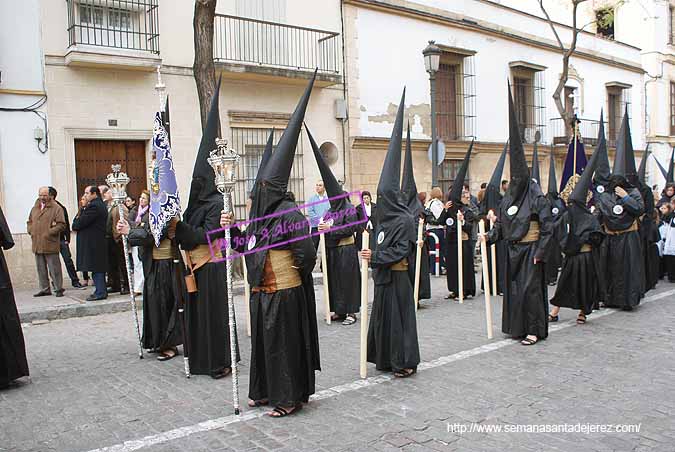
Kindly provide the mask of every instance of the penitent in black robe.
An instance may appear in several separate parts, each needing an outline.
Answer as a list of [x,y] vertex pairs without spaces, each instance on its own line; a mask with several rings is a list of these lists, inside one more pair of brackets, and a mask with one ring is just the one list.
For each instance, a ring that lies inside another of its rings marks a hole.
[[330,230],[326,234],[326,256],[328,268],[328,277],[330,310],[340,316],[359,312],[360,306],[361,279],[359,265],[358,249],[352,244],[339,245],[340,241],[354,236],[362,225],[357,223],[358,219],[356,209],[350,204],[345,204],[345,212],[334,212],[331,208],[328,212],[334,215],[343,214],[342,224],[347,226],[334,230]]
[[600,221],[608,233],[606,242],[607,246],[606,275],[607,281],[605,305],[609,307],[626,308],[637,306],[645,293],[644,266],[644,260],[640,235],[638,230],[614,235],[610,232],[629,229],[644,211],[644,205],[640,194],[637,189],[631,188],[626,190],[629,196],[620,199],[613,191],[609,189],[596,197],[596,206],[600,214]]
[[149,226],[147,211],[137,226],[131,228],[128,237],[129,245],[140,247],[144,273],[143,302],[143,322],[142,339],[143,347],[150,350],[163,350],[183,344],[183,335],[178,311],[186,296],[183,268],[184,268],[176,243],[172,241],[172,245],[176,258],[161,259],[157,260],[153,259],[154,239]]
[[[299,403],[308,401],[309,396],[315,392],[315,371],[320,369],[320,361],[314,290],[311,272],[315,264],[316,254],[306,219],[296,210],[292,210],[296,204],[286,200],[274,210],[287,212],[266,222],[264,227],[269,231],[275,231],[286,224],[303,225],[297,229],[268,234],[269,240],[256,235],[256,242],[274,245],[295,239],[295,241],[273,248],[277,250],[290,250],[302,281],[300,286],[267,293],[253,291],[250,302],[251,328],[251,354],[249,396],[251,400],[269,399],[270,406],[294,406]],[[264,275],[264,264],[267,253],[265,250],[246,255],[249,283],[254,290],[262,280],[256,280]],[[253,243],[248,238],[246,243]]]
[[[459,292],[458,273],[458,256],[457,229],[456,225],[457,221],[457,210],[454,208],[444,210],[439,219],[447,225],[446,232],[447,241],[445,258],[447,271],[446,275],[448,291],[455,294],[457,296]],[[476,295],[476,288],[474,266],[474,255],[473,240],[462,240],[463,290],[464,297]],[[467,234],[470,239],[474,223],[477,219],[476,213],[469,207],[462,205],[461,210],[464,215],[464,223],[462,227],[462,231]]]
[[[593,255],[592,250],[600,245],[603,238],[597,218],[589,214],[582,219],[585,224],[581,225],[571,225],[570,212],[565,212],[556,224],[555,235],[556,241],[561,244],[561,249],[565,254],[555,294],[551,300],[551,305],[580,310],[586,315],[590,314],[593,310],[598,308],[598,302],[600,291],[599,278],[597,262]],[[586,244],[591,245],[591,251],[581,253],[581,247]],[[576,226],[583,230],[570,232],[570,228]]]
[[[431,298],[431,288],[429,268],[429,248],[426,240],[424,240],[421,253],[420,276],[418,300],[429,299]],[[416,258],[417,247],[414,247],[411,253],[408,257],[408,272],[414,291]]]
[[372,252],[371,265],[374,270],[374,298],[368,332],[367,361],[376,364],[377,370],[394,372],[406,369],[416,369],[420,361],[413,288],[408,272],[391,270],[392,265],[408,258],[415,246],[414,242],[404,241],[397,241],[386,247],[378,247]]
[[[495,260],[497,274],[496,277],[497,286],[496,293],[492,283],[492,273],[493,271],[492,258],[493,246],[487,246],[488,274],[490,281],[490,291],[491,295],[502,295],[504,291],[506,270],[506,241],[500,240],[494,245],[496,257]],[[485,222],[486,232],[489,232],[490,228],[490,224],[486,218]],[[484,283],[483,276],[481,276],[481,283],[480,288],[484,291]],[[499,214],[499,206],[494,213],[497,215]],[[501,204],[501,194],[499,197],[499,201]]]
[[[187,349],[189,353],[190,370],[192,374],[216,376],[222,373],[224,369],[232,367],[230,345],[229,320],[227,298],[227,283],[226,262],[222,260],[218,262],[209,262],[194,271],[198,292],[189,294],[185,310],[187,337]],[[190,251],[201,245],[207,245],[207,233],[220,229],[220,214],[223,207],[221,196],[215,196],[212,202],[203,202],[191,212],[189,221],[182,221],[177,224],[176,237],[183,250]],[[223,236],[223,233],[209,235],[212,241]],[[230,228],[233,237],[238,235],[238,229]],[[222,250],[223,256],[226,250]]]
[[0,208],[0,331],[0,389],[8,386],[10,382],[29,374],[24,341],[20,320],[15,301],[13,289],[3,250],[9,250],[15,245],[3,213]]
[[[557,240],[553,240],[550,244],[549,256],[546,265],[546,278],[549,285],[555,284],[558,279],[558,275],[563,259],[561,247]],[[547,198],[551,206],[551,212],[554,225],[554,230],[558,228],[566,209],[564,201],[558,197],[548,194]]]
[[645,208],[645,213],[641,216],[639,224],[640,238],[641,236],[644,259],[644,268],[645,292],[654,289],[659,279],[659,264],[660,260],[658,247],[657,243],[661,240],[660,235],[655,219],[655,210],[653,194],[650,187],[641,182],[639,184],[639,190],[643,200]]
[[[506,241],[507,254],[506,265],[506,285],[503,298],[502,331],[515,338],[532,335],[542,340],[548,336],[548,295],[544,268],[553,231],[553,225],[549,204],[536,184],[528,184],[529,193],[524,194],[516,215],[506,215],[514,202],[508,193],[503,200],[498,221],[488,235],[489,243],[494,243],[499,240]],[[530,220],[539,223],[540,232],[538,241],[523,243],[519,242],[529,229]],[[534,264],[535,256],[540,263]]]

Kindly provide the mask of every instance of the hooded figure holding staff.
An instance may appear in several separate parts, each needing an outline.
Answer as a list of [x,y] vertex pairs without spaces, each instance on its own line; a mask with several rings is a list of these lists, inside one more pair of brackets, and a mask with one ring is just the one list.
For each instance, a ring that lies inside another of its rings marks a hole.
[[369,260],[374,271],[373,276],[375,286],[373,304],[368,331],[367,362],[375,363],[378,370],[393,372],[396,377],[405,378],[415,374],[420,360],[413,289],[408,270],[408,257],[415,251],[417,218],[411,213],[400,188],[401,148],[405,94],[404,90],[399,106],[390,141],[377,189],[378,208],[374,250],[362,250],[362,257]]
[[[502,177],[509,145],[507,140],[504,146],[503,150],[486,188],[485,195],[480,205],[480,213],[482,217],[486,217],[490,211],[498,215],[500,211],[500,207],[503,197],[500,191],[501,179]],[[487,247],[488,271],[490,278],[490,293],[494,296],[503,294],[505,275],[505,265],[506,247],[504,241],[499,241],[495,245]],[[481,289],[484,289],[485,280],[481,281]],[[496,281],[496,287],[494,287],[493,281]],[[493,248],[494,250],[495,258],[493,259]],[[496,278],[493,273],[496,271]],[[493,269],[493,260],[495,264]]]
[[502,331],[514,338],[522,338],[522,345],[532,345],[548,336],[548,299],[544,265],[547,259],[553,228],[550,206],[538,185],[532,182],[527,165],[510,88],[508,92],[509,112],[509,136],[510,174],[511,178],[508,189],[502,201],[498,218],[494,213],[488,215],[488,219],[496,221],[495,226],[488,234],[481,235],[481,239],[492,243],[502,240],[507,242],[506,286],[504,293],[502,320]]
[[[566,210],[566,205],[559,195],[556,181],[555,160],[553,149],[550,153],[548,187],[546,197],[551,206],[551,212],[554,223],[554,227],[557,228]],[[546,264],[546,271],[547,283],[554,286],[558,278],[558,274],[562,261],[562,251],[558,241],[551,241],[551,249],[549,258]]]
[[654,195],[650,187],[646,182],[646,166],[649,155],[650,155],[648,146],[639,165],[638,174],[638,188],[642,197],[645,207],[645,212],[640,218],[639,228],[643,246],[645,286],[646,291],[654,289],[659,279],[659,254],[658,243],[661,239],[658,226],[656,222],[656,209]]

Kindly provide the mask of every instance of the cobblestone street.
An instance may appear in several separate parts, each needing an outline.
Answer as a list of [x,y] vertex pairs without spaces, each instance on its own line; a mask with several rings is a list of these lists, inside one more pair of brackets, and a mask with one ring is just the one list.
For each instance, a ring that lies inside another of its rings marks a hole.
[[[203,376],[183,377],[181,358],[160,364],[152,355],[138,361],[130,311],[24,325],[32,378],[0,393],[0,451],[108,451],[296,450],[453,450],[612,451],[673,450],[675,435],[672,430],[675,400],[670,387],[675,377],[673,342],[675,334],[675,285],[661,283],[634,313],[605,309],[591,315],[586,325],[576,326],[574,312],[563,309],[560,323],[552,325],[549,339],[533,347],[523,347],[499,333],[501,299],[493,300],[495,339],[486,340],[483,297],[468,300],[462,305],[444,300],[445,279],[433,280],[435,298],[419,311],[418,322],[422,362],[417,375],[407,380],[395,380],[369,366],[369,380],[358,379],[359,328],[319,322],[323,371],[318,375],[316,397],[297,415],[277,421],[264,416],[265,410],[244,408],[242,416],[232,416],[231,378],[215,381]],[[478,432],[473,424],[500,426],[542,424],[638,424],[640,432],[568,433]],[[240,396],[243,404],[247,398],[249,347],[242,310],[238,314],[242,355]],[[322,319],[321,286],[317,286],[318,319]]]

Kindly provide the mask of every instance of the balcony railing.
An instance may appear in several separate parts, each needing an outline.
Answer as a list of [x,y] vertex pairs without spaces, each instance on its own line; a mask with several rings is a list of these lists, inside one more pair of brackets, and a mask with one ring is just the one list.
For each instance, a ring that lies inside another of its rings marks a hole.
[[69,46],[80,44],[110,48],[146,51],[159,54],[159,27],[158,0],[66,0],[67,5]]
[[[572,130],[569,124],[566,124],[563,118],[555,118],[551,120],[551,128],[553,136],[553,144],[558,145],[562,144],[566,145],[572,141]],[[585,144],[593,146],[597,145],[599,128],[600,122],[597,120],[593,120],[578,118],[580,122],[579,125],[579,129],[582,139]],[[612,146],[612,144],[608,142],[608,145]],[[605,127],[607,128],[607,123],[605,123]]]
[[214,61],[219,62],[233,62],[284,69],[303,70],[313,70],[317,68],[320,73],[340,74],[340,41],[338,33],[259,20],[226,15],[216,15],[214,27]]

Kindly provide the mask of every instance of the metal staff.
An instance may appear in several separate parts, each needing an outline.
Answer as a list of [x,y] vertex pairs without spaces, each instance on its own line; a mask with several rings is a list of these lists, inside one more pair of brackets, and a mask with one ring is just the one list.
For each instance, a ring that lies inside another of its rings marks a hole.
[[248,283],[247,274],[247,268],[245,258],[246,257],[242,256],[242,264],[244,284],[245,311],[246,316],[246,320],[247,336],[250,337],[251,335],[251,328],[250,307],[249,305],[250,301],[250,287]]
[[[367,378],[367,342],[368,320],[368,259],[362,259],[361,276],[361,304],[360,347],[360,374],[361,378]],[[369,249],[369,234],[367,230],[364,230],[362,234],[362,249]]]
[[459,219],[459,209],[458,212],[457,222],[456,226],[457,232],[458,254],[457,252],[458,260],[458,297],[459,303],[463,303],[464,296],[463,289],[463,265],[462,232],[462,223]]
[[[235,169],[240,157],[234,150],[228,147],[228,141],[217,137],[216,141],[217,149],[211,151],[208,162],[215,172],[215,184],[218,190],[223,196],[224,211],[230,213],[232,209],[230,196],[236,182]],[[240,414],[238,386],[238,366],[236,352],[236,337],[235,314],[233,296],[233,285],[231,252],[231,237],[229,228],[225,228],[226,268],[228,313],[229,319],[229,331],[233,389],[233,403],[235,416]]]
[[[480,245],[481,246],[483,279],[484,283],[485,301],[486,319],[487,335],[488,339],[492,339],[493,335],[492,318],[489,277],[487,257],[487,246],[484,240],[481,240]],[[484,221],[482,218],[479,223],[479,231],[481,235],[485,234],[485,226]]]
[[418,243],[416,248],[415,271],[414,298],[415,308],[417,312],[419,302],[419,297],[421,266],[421,261],[422,249],[423,245],[419,243],[422,241],[424,220],[420,218],[418,223],[417,240]]
[[[108,174],[106,181],[112,192],[113,199],[117,202],[118,211],[120,219],[124,219],[123,203],[126,198],[126,187],[130,180],[127,174],[122,172],[120,163],[111,165],[112,173]],[[126,235],[122,235],[124,255],[125,259],[131,305],[138,339],[139,351],[139,358],[143,360],[143,354],[142,343],[138,315],[135,298],[135,292],[133,289],[133,278],[129,256],[129,252],[128,239]]]
[[325,315],[326,323],[331,326],[331,321],[330,300],[329,295],[328,272],[327,259],[326,255],[325,234],[323,231],[320,236],[320,247],[322,267],[325,309],[326,314]]

